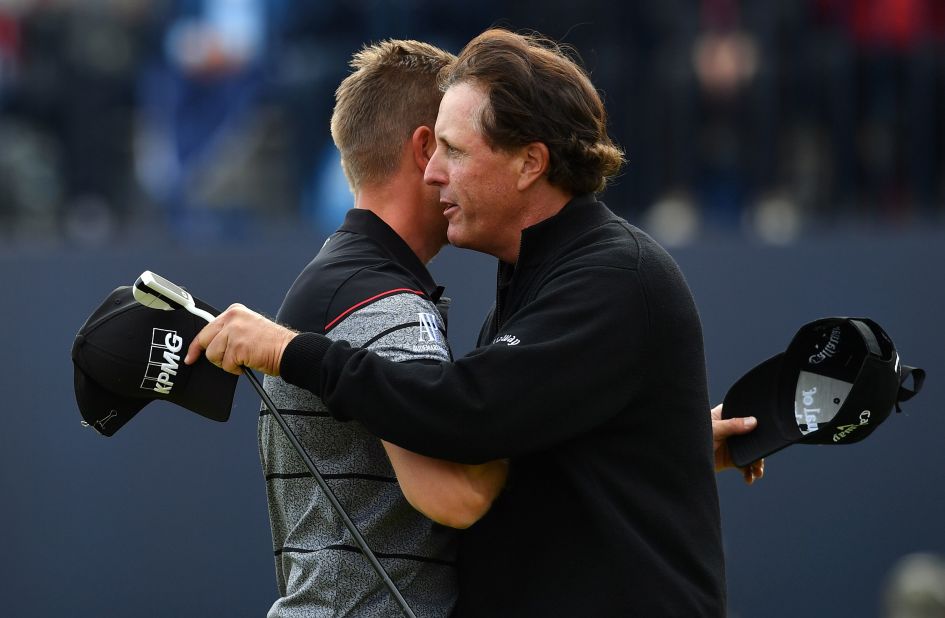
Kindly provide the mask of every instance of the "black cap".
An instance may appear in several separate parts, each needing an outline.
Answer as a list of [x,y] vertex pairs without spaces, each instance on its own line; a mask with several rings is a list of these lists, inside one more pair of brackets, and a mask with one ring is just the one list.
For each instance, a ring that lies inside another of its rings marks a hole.
[[[920,390],[925,376],[924,370],[903,365],[892,341],[882,328],[871,319],[833,317],[820,319],[805,325],[797,332],[786,350],[755,367],[735,383],[726,395],[723,404],[723,418],[756,416],[758,426],[750,433],[729,437],[728,444],[733,463],[744,466],[795,443],[840,444],[858,442],[874,431],[901,402],[909,399]],[[903,385],[911,374],[913,381],[912,390]]]
[[[153,399],[164,399],[212,420],[226,421],[229,417],[238,376],[226,372],[212,364],[203,356],[193,365],[184,365],[183,360],[191,341],[207,322],[183,309],[165,311],[145,307],[134,299],[131,286],[115,289],[92,314],[78,332],[72,348],[76,400],[85,424],[110,437]],[[196,305],[215,315],[220,312],[195,297]]]

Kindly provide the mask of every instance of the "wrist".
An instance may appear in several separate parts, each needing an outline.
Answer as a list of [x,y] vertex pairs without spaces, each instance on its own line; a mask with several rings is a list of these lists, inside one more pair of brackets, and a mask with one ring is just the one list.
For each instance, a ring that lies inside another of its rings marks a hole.
[[272,368],[272,375],[278,377],[280,376],[282,363],[286,349],[291,342],[298,334],[297,332],[287,329],[285,329],[279,345],[277,349],[277,353]]
[[317,396],[321,396],[321,368],[322,360],[332,342],[328,337],[315,333],[293,333],[292,337],[287,342],[283,350],[278,369],[281,376],[286,382],[310,391]]

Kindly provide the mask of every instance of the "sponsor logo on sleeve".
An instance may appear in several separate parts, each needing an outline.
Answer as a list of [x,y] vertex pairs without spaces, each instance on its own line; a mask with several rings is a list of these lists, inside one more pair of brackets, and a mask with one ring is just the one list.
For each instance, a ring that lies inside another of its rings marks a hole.
[[440,341],[439,323],[436,315],[431,313],[418,313],[420,333],[419,342],[430,342],[435,343]]

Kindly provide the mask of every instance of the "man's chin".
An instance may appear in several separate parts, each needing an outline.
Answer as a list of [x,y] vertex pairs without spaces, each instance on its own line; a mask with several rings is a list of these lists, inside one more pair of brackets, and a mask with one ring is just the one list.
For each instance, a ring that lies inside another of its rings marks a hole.
[[448,239],[449,245],[450,245],[456,248],[465,249],[469,248],[467,245],[463,244],[461,240],[458,240]]
[[447,229],[446,234],[449,244],[455,247],[462,248],[466,248],[463,235],[457,226],[451,224]]
[[474,233],[474,229],[469,229],[455,222],[451,222],[447,230],[447,237],[449,244],[457,248],[465,249],[489,253],[485,249],[491,239],[483,237]]

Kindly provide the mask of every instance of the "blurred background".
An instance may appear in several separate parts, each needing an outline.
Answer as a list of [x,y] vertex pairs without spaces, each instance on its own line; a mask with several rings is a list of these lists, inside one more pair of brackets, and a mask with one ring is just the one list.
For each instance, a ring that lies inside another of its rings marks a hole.
[[[0,430],[0,614],[14,616],[263,616],[276,595],[266,506],[255,436],[257,397],[243,383],[230,422],[219,424],[155,403],[115,437],[105,440],[79,425],[68,354],[75,332],[107,293],[152,268],[220,307],[238,301],[274,315],[288,287],[352,204],[327,128],[335,92],[354,50],[382,38],[417,38],[455,52],[488,25],[539,31],[571,46],[604,96],[612,134],[631,162],[602,197],[610,207],[666,244],[686,273],[703,317],[712,401],[750,367],[784,348],[800,324],[825,315],[864,315],[879,321],[896,341],[904,362],[928,369],[926,389],[864,443],[841,448],[795,447],[770,458],[765,480],[746,488],[734,472],[719,476],[732,617],[945,617],[945,422],[944,418],[945,326],[945,2],[938,0],[695,0],[458,2],[435,0],[0,0],[0,281],[5,289],[0,344],[5,423]],[[450,338],[457,353],[468,351],[491,300],[494,262],[489,258],[447,248],[430,267],[454,299]]]

